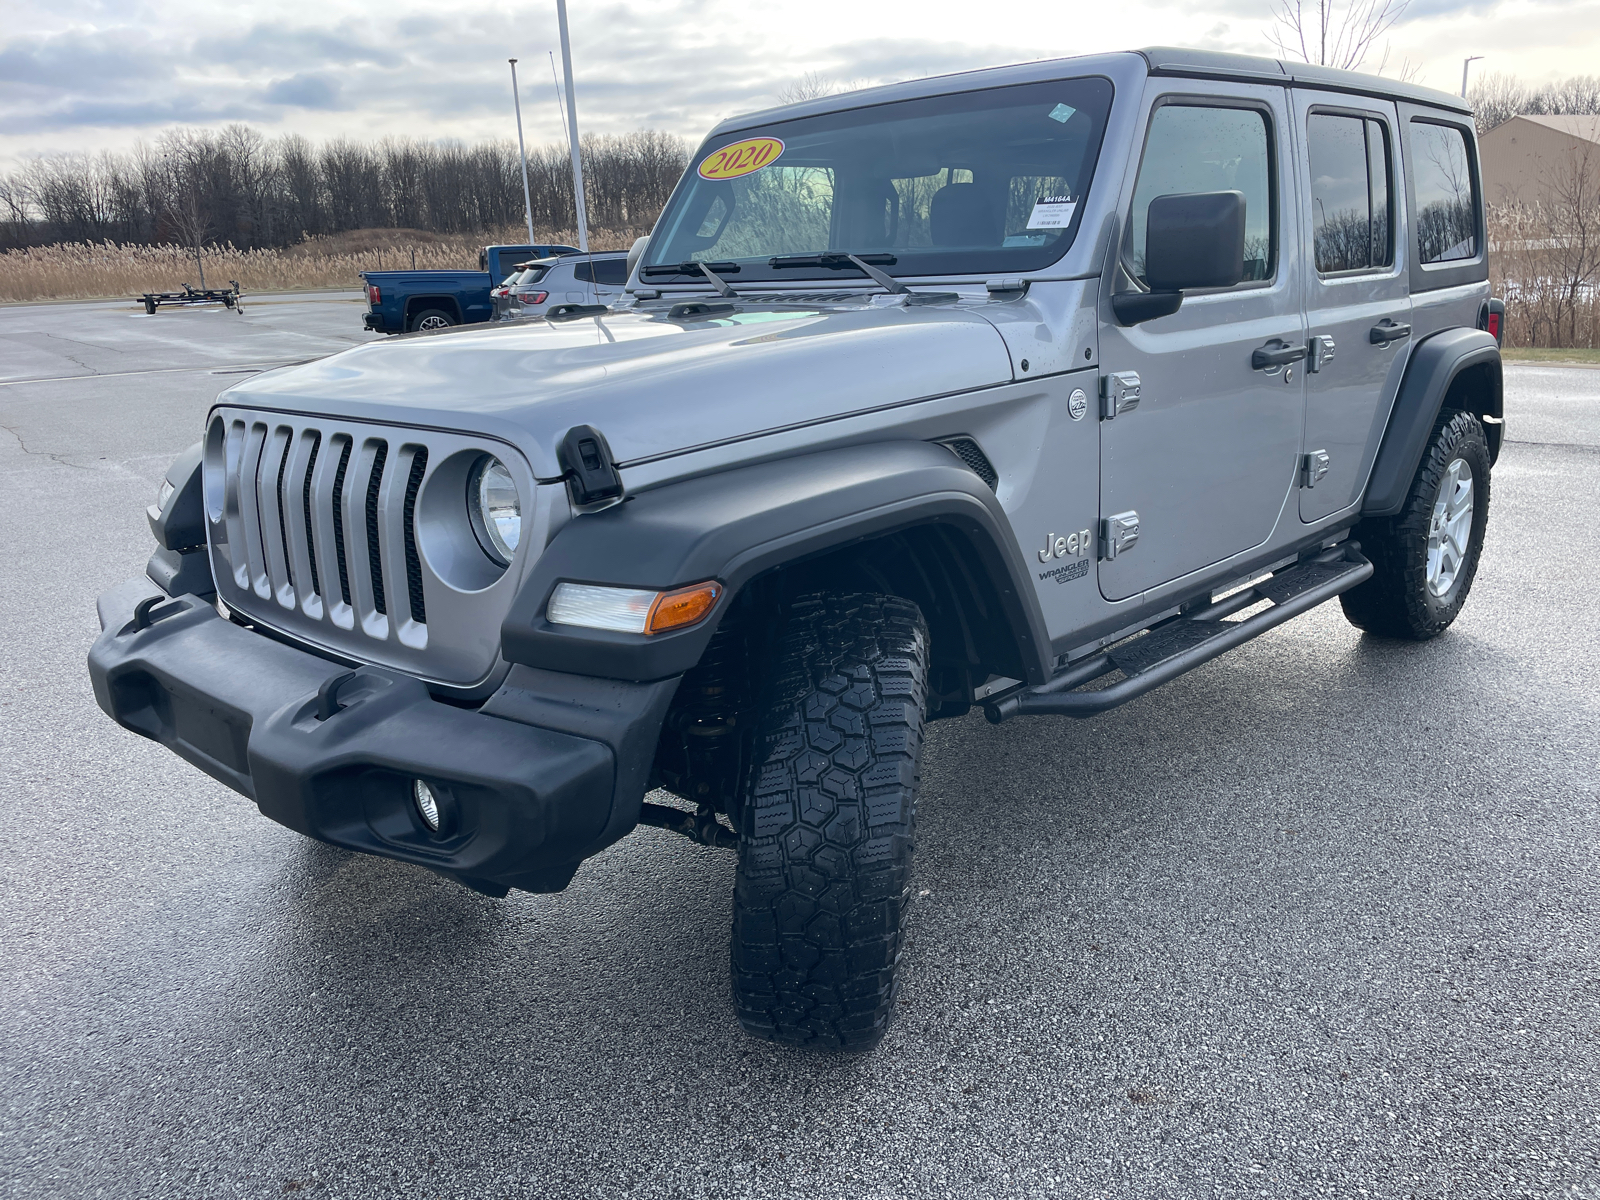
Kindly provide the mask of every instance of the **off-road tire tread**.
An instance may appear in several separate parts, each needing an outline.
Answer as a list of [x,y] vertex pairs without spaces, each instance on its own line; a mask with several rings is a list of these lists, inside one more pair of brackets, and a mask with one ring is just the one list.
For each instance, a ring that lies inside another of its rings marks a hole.
[[[1353,625],[1377,636],[1422,641],[1438,636],[1453,622],[1469,594],[1478,565],[1490,496],[1490,459],[1486,435],[1477,415],[1448,407],[1439,413],[1401,513],[1390,518],[1367,518],[1353,533],[1375,570],[1366,582],[1340,595],[1344,613]],[[1459,581],[1448,604],[1442,605],[1428,595],[1426,584],[1428,531],[1434,502],[1450,461],[1463,457],[1473,471],[1474,507],[1473,530]]]
[[881,1039],[893,1015],[904,911],[909,889],[928,669],[928,633],[918,606],[899,597],[865,594],[808,596],[794,602],[776,646],[775,669],[762,691],[754,751],[742,805],[731,953],[732,989],[741,1024],[749,1033],[767,1040],[825,1050],[868,1050]]

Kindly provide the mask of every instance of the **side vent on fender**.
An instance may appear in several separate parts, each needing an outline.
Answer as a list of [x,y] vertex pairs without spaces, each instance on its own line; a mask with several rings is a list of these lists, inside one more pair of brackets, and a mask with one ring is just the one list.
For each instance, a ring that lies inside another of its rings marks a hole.
[[998,473],[975,440],[970,437],[962,437],[938,440],[938,444],[945,446],[970,469],[993,491],[997,490],[998,480]]

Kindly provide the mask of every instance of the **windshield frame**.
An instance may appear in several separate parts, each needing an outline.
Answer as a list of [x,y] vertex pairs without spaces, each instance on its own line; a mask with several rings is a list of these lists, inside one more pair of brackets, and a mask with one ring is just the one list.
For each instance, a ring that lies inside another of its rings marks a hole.
[[[896,120],[890,113],[897,109],[913,117],[972,111],[976,96],[991,101],[982,107],[1014,107],[1003,100],[1031,91],[1043,92],[1066,85],[1098,85],[1102,90],[1089,117],[1094,122],[1080,165],[1076,210],[1062,235],[1049,245],[963,249],[923,246],[895,247],[883,269],[897,278],[953,278],[1027,274],[1049,269],[1073,250],[1090,207],[1090,197],[1104,164],[1107,132],[1116,113],[1117,83],[1107,72],[1091,72],[964,89],[796,115],[720,129],[701,143],[655,224],[650,241],[638,263],[638,286],[652,288],[705,284],[698,273],[667,274],[658,269],[685,261],[681,253],[668,253],[670,235],[686,217],[699,180],[698,167],[726,146],[752,139],[794,137],[805,133],[873,124],[862,115],[882,111],[882,120]],[[868,282],[858,270],[823,267],[769,267],[770,259],[790,256],[777,255],[744,259],[725,277],[730,284],[775,285],[826,281],[837,287]],[[882,247],[828,247],[830,253],[861,253],[878,262]],[[712,262],[728,255],[710,250]]]

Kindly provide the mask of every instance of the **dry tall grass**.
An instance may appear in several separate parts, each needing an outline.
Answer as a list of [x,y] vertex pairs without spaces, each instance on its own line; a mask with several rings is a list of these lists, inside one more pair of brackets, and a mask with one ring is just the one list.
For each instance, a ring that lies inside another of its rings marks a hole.
[[[521,244],[527,229],[514,227],[477,235],[443,235],[414,230],[360,230],[307,240],[282,250],[239,250],[229,245],[207,247],[203,255],[206,283],[214,288],[236,280],[245,292],[358,287],[362,271],[412,269],[477,269],[479,250],[486,244]],[[184,284],[200,285],[194,251],[175,245],[104,244],[59,244],[0,253],[0,302],[133,297],[147,292],[180,290]],[[629,229],[591,231],[590,244],[593,250],[626,249],[638,233]],[[577,245],[576,231],[559,230],[539,232],[540,241]]]

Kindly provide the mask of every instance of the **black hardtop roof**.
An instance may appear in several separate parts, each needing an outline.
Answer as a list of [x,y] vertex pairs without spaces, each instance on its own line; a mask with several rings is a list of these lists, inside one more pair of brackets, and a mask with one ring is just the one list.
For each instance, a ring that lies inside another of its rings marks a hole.
[[1286,82],[1325,89],[1380,96],[1440,107],[1470,115],[1471,107],[1464,99],[1450,93],[1395,79],[1312,64],[1219,52],[1173,47],[1151,47],[1137,52],[1147,61],[1151,75],[1195,76],[1281,83]]
[[779,121],[897,101],[1074,76],[1101,74],[1125,81],[1137,70],[1150,75],[1234,80],[1255,83],[1292,84],[1430,105],[1464,115],[1472,112],[1465,100],[1450,93],[1375,75],[1261,57],[1174,47],[1155,47],[1142,50],[1050,59],[915,79],[822,97],[729,117],[710,130],[709,137]]

